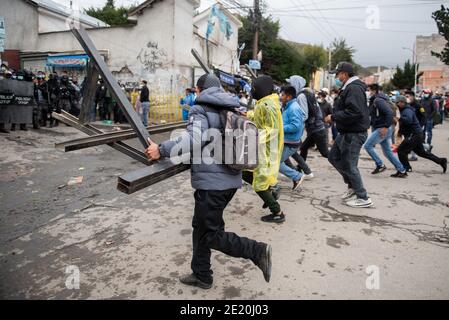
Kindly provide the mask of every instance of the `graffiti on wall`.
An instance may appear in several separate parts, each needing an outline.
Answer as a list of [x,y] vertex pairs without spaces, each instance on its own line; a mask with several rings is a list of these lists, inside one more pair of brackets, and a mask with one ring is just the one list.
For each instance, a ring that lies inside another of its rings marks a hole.
[[143,65],[144,69],[150,73],[154,74],[157,69],[165,69],[166,64],[168,55],[165,50],[159,48],[159,44],[156,42],[149,41],[146,46],[141,49],[136,59]]

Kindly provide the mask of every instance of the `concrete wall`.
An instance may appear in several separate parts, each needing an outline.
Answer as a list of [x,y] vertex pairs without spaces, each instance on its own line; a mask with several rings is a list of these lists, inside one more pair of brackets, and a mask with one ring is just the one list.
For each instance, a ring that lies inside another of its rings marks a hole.
[[[222,70],[229,73],[236,73],[240,62],[237,61],[238,39],[238,31],[242,24],[237,24],[233,19],[229,19],[232,29],[234,33],[229,40],[226,38],[225,34],[220,31],[218,20],[215,20],[215,24],[214,29],[209,38],[209,55],[210,61],[213,65]],[[194,43],[195,48],[206,58],[207,56],[206,43],[205,39],[208,21],[208,13],[206,14],[202,14],[200,19],[195,19],[195,25],[197,28]],[[241,62],[245,64],[249,62]]]
[[419,65],[419,71],[424,73],[420,80],[420,87],[424,89],[428,88],[434,91],[445,91],[449,90],[449,66],[445,65],[440,59],[431,55],[431,51],[437,52],[441,52],[443,49],[446,43],[445,39],[441,36],[436,34],[429,36],[417,36],[416,43],[417,61]]
[[38,14],[36,8],[22,0],[0,0],[0,16],[5,19],[6,36],[5,49],[15,50],[19,50],[21,51],[36,47],[37,39],[37,35],[36,30],[38,30]]
[[[128,82],[138,82],[145,78],[148,82],[152,91],[161,92],[182,92],[186,86],[191,86],[192,71],[190,66],[192,61],[191,54],[193,25],[187,21],[193,21],[193,4],[189,1],[166,0],[154,4],[153,8],[145,10],[142,15],[137,16],[137,26],[94,29],[87,30],[89,35],[98,49],[108,52],[107,62],[111,70],[118,79]],[[70,32],[58,32],[41,34],[36,50],[40,52],[71,52],[81,50],[80,45]]]

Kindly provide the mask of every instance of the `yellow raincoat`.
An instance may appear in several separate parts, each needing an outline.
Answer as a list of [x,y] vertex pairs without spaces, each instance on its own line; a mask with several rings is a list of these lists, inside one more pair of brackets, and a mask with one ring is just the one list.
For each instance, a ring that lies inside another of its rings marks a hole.
[[259,130],[259,166],[253,172],[253,188],[256,192],[269,190],[268,188],[277,184],[278,177],[284,142],[284,136],[283,123],[279,97],[277,94],[273,94],[257,101],[254,111],[248,112],[248,118],[253,121]]

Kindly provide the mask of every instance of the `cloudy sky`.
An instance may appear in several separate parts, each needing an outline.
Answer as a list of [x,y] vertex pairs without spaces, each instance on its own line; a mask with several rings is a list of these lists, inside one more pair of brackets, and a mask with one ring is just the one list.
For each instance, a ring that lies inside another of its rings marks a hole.
[[[449,5],[449,1],[432,0],[294,0],[267,0],[268,8],[266,14],[270,14],[281,22],[281,37],[292,41],[322,45],[328,47],[333,38],[345,38],[349,44],[356,49],[355,61],[364,66],[382,65],[393,67],[398,64],[402,65],[406,59],[412,59],[412,52],[406,48],[413,49],[416,35],[428,35],[438,32],[435,23],[430,14],[439,8],[441,4]],[[107,0],[72,0],[75,6],[83,8],[91,6],[102,6]],[[116,0],[117,5],[129,5],[142,2],[144,0]],[[202,0],[201,9],[205,9],[216,1],[210,0]],[[252,0],[237,1],[251,7]],[[53,0],[60,3],[69,4],[70,0]]]

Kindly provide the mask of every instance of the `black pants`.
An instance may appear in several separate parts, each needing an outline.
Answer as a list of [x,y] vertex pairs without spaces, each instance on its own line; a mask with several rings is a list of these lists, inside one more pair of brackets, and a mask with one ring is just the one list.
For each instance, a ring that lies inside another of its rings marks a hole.
[[193,254],[191,266],[193,272],[201,281],[212,284],[213,280],[211,266],[211,249],[220,251],[232,257],[250,259],[254,262],[262,253],[265,248],[263,244],[247,238],[240,237],[234,233],[225,232],[225,224],[223,218],[223,211],[236,193],[236,189],[222,191],[198,190],[194,193],[195,203],[194,215],[192,223],[193,231]]
[[104,98],[100,103],[100,119],[101,121],[106,120],[111,120],[111,106],[112,102],[110,98]]
[[[264,204],[268,205],[269,208],[272,214],[279,214],[281,210],[281,208],[275,197],[275,191],[270,188],[268,190],[256,192],[260,198],[264,201]],[[253,172],[245,171],[244,171],[242,175],[244,181],[252,185],[254,177],[253,176]]]
[[300,149],[300,154],[304,161],[307,161],[308,152],[308,148],[309,149],[315,145],[316,145],[319,151],[323,157],[328,158],[329,149],[328,148],[327,130],[325,129],[324,129],[317,132],[307,135],[307,136]]
[[398,156],[405,169],[411,169],[411,167],[408,159],[408,155],[412,150],[419,156],[426,159],[430,160],[438,164],[442,164],[440,163],[444,160],[425,150],[423,145],[424,141],[424,134],[414,134],[410,136],[405,138],[398,148]]
[[294,154],[293,153],[292,157],[297,163],[298,165],[295,167],[289,158],[284,163],[293,169],[294,169],[301,172],[301,170],[304,174],[308,175],[312,173],[311,169],[310,168],[300,154],[298,152]]

